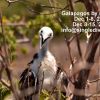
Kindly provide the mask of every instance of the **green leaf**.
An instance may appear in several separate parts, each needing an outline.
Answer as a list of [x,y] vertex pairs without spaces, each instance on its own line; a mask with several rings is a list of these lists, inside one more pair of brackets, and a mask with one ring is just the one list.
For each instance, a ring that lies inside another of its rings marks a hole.
[[10,96],[11,91],[0,83],[0,100],[4,100],[9,94]]

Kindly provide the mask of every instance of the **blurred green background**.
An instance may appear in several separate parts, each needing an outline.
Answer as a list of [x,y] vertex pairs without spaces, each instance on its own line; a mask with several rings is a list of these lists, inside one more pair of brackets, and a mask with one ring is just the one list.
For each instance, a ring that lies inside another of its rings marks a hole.
[[[72,21],[70,16],[62,16],[61,13],[61,9],[66,8],[63,10],[69,11],[66,9],[71,9],[65,6],[69,5],[69,2],[66,0],[19,0],[16,2],[10,4],[6,1],[8,0],[0,0],[0,10],[2,14],[2,18],[4,26],[4,33],[6,34],[5,36],[7,43],[10,55],[10,60],[12,61],[16,58],[16,54],[15,52],[16,50],[17,40],[20,39],[28,38],[31,42],[33,47],[37,45],[39,37],[38,36],[38,30],[43,26],[48,26],[52,28],[54,32],[54,39],[60,38],[64,37],[65,34],[68,38],[72,35],[71,33],[61,33],[61,28],[63,28],[63,25],[66,25],[70,27],[72,26]],[[77,11],[85,11],[85,8],[83,4],[83,3],[78,2],[80,3],[74,3],[74,10]],[[21,50],[23,54],[26,54],[27,52],[26,48],[22,48]],[[2,37],[2,35],[0,34],[1,36],[0,42],[0,46],[4,45],[3,44]],[[0,29],[0,33],[1,33],[2,33],[1,26]],[[60,22],[59,23],[59,18],[62,21]],[[84,36],[82,35],[81,37],[83,38]],[[13,1],[15,0],[10,0]],[[53,7],[55,8],[52,8]]]
[[[4,23],[10,22],[13,23],[24,22],[25,25],[20,26],[19,24],[20,27],[17,27],[17,31],[20,33],[25,35],[31,37],[33,33],[36,33],[37,35],[37,31],[38,31],[40,27],[45,25],[49,26],[54,29],[55,36],[62,36],[61,29],[62,26],[61,25],[58,21],[59,17],[62,21],[62,25],[63,24],[70,26],[71,26],[71,17],[69,16],[63,16],[61,15],[61,11],[59,11],[69,4],[67,0],[52,0],[52,2],[49,1],[51,0],[18,0],[18,2],[13,3],[12,2],[10,6],[6,1],[7,0],[0,0],[0,8],[3,14]],[[81,3],[75,3],[74,5],[75,11],[85,11],[85,8],[83,4]],[[54,7],[56,8],[54,9],[49,7],[50,6],[52,5]],[[54,12],[59,12],[57,13],[51,14]],[[67,8],[63,9],[67,11]],[[43,7],[44,5],[47,6],[47,7]],[[68,35],[71,33],[66,34]],[[15,0],[11,0],[13,1]],[[33,13],[32,11],[33,9]],[[13,28],[13,25],[12,26]]]

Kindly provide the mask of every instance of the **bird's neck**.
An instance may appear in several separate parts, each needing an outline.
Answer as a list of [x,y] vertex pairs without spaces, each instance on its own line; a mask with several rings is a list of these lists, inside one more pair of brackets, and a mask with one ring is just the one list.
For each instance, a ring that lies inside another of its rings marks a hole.
[[47,53],[48,49],[48,45],[47,44],[40,49],[41,55],[43,58]]

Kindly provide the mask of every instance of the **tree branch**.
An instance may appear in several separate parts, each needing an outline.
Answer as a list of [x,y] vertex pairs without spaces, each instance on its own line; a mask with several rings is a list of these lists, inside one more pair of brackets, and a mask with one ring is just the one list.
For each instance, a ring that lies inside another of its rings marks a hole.
[[100,78],[90,81],[88,81],[88,83],[92,83],[96,82],[100,80]]
[[11,87],[9,83],[6,83],[8,82],[3,79],[1,79],[0,82],[10,90],[11,90]]
[[[2,18],[2,14],[0,11],[0,18],[1,28],[2,32],[1,32],[3,36],[3,40],[4,54],[6,55],[2,56],[4,55],[1,56],[5,58],[3,58],[3,63],[5,70],[7,74],[7,78],[9,79],[11,89],[10,89],[13,93],[15,97],[16,100],[20,100],[20,98],[18,94],[16,89],[14,88],[16,88],[13,80],[12,77],[11,70],[10,72],[9,65],[10,67],[9,61],[7,49],[5,36],[3,26]],[[1,81],[5,86],[9,87],[7,83],[6,85],[6,82],[2,80]]]

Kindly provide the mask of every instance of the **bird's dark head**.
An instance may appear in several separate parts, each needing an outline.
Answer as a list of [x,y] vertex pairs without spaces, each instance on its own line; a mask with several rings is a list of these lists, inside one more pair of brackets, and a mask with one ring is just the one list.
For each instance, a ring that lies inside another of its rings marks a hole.
[[40,46],[42,47],[46,45],[53,37],[53,32],[51,28],[49,27],[45,27],[47,26],[43,27],[39,30],[40,42]]

